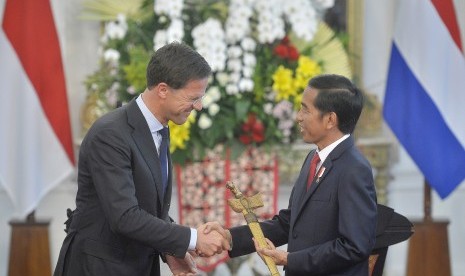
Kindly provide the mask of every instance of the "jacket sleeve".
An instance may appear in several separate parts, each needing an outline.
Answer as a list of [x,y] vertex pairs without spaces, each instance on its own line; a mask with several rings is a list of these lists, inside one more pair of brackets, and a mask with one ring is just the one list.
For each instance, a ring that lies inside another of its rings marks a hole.
[[[289,229],[291,213],[291,207],[292,203],[290,201],[288,209],[280,210],[279,214],[274,216],[273,219],[262,222],[260,224],[265,237],[269,239],[277,246],[287,244],[288,238]],[[243,226],[235,227],[230,229],[231,234],[233,243],[233,248],[229,253],[230,257],[235,257],[245,255],[256,251],[252,239],[252,234],[250,230],[247,225]],[[292,195],[295,192],[293,188],[290,199]]]

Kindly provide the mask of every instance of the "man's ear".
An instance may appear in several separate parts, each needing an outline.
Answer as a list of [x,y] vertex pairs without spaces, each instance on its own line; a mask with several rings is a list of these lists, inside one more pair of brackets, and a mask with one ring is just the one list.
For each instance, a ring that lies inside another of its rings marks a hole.
[[330,112],[326,114],[326,123],[327,129],[337,128],[338,124],[338,118],[336,113],[334,112]]
[[162,82],[158,84],[153,88],[157,94],[160,98],[165,99],[167,97],[167,93],[169,93],[169,87],[166,83]]

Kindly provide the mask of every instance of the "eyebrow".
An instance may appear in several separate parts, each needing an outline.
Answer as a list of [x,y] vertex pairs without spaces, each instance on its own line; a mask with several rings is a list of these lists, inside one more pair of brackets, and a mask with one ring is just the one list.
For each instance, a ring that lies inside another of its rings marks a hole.
[[198,97],[190,99],[193,101],[196,101],[200,99],[202,99],[206,96],[205,95]]

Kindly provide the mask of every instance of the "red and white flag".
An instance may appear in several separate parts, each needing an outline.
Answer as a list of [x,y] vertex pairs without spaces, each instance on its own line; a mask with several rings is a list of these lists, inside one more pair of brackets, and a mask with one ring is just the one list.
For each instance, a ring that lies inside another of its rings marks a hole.
[[74,158],[71,130],[64,74],[59,43],[49,0],[6,0],[5,4],[0,32],[0,176],[0,182],[13,202],[16,215],[25,216],[35,209],[44,195],[55,187],[73,172]]

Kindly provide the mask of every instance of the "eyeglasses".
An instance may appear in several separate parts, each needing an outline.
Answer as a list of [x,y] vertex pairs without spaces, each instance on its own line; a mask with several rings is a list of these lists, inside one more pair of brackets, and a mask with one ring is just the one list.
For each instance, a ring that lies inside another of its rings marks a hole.
[[197,106],[202,103],[202,102],[206,95],[205,94],[201,97],[196,99],[189,99],[189,98],[182,95],[180,95],[176,92],[173,91],[177,90],[170,87],[169,86],[169,91],[178,98],[185,102],[189,103],[193,106]]
[[195,106],[199,104],[199,103],[202,104],[205,97],[205,95],[203,95],[203,96],[197,99],[192,101],[192,105]]

